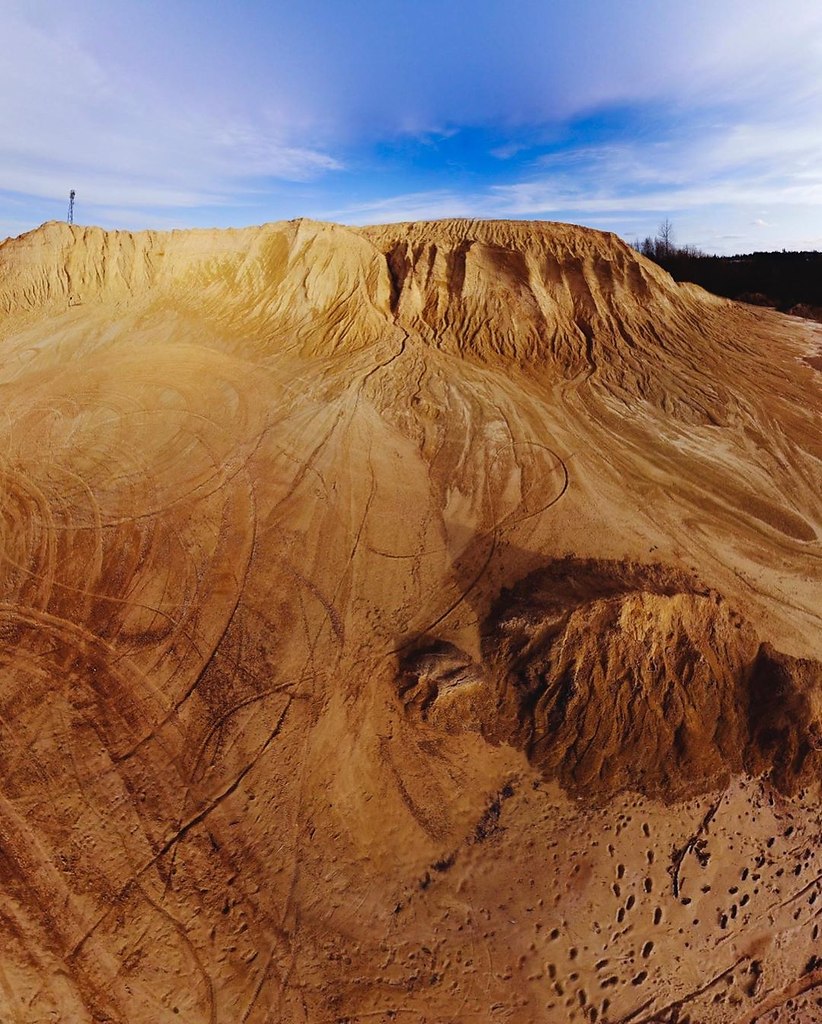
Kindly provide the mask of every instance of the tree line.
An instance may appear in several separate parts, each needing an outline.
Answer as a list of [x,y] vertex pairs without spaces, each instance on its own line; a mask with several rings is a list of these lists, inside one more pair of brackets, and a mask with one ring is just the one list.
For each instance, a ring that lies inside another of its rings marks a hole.
[[677,246],[674,239],[674,230],[672,222],[667,218],[660,223],[656,236],[647,236],[642,240],[637,239],[631,243],[633,248],[645,256],[657,261],[664,260],[669,260],[676,257],[699,258],[707,258],[707,254],[693,245]]
[[633,249],[661,265],[675,280],[695,283],[716,294],[736,300],[775,308],[781,311],[822,320],[822,251],[788,251],[756,252],[731,256],[709,256],[694,245],[676,245],[672,222],[666,218],[660,225],[656,235],[632,242]]

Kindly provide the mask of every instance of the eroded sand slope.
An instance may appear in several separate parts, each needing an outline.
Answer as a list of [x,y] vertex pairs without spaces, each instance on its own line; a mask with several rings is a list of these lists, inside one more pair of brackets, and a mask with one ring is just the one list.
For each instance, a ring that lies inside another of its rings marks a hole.
[[467,1021],[729,1022],[822,1020],[822,814],[818,785],[822,731],[819,374],[804,360],[819,340],[801,321],[728,303],[672,279],[610,235],[564,225],[457,221],[361,229],[298,221],[239,231],[124,234],[52,224],[0,246],[0,502],[0,1021],[220,1022]]

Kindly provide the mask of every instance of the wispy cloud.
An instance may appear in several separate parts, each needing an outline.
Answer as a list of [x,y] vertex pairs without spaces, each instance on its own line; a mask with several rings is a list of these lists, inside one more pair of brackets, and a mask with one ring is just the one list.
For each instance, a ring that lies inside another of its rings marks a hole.
[[3,168],[0,184],[6,192],[52,198],[75,186],[88,208],[120,204],[130,209],[181,208],[233,204],[270,177],[303,182],[340,167],[340,162],[320,148],[294,142],[281,125],[268,123],[264,111],[258,111],[254,120],[239,118],[227,123],[217,112],[169,95],[162,83],[145,80],[138,89],[118,71],[117,61],[89,53],[75,39],[58,30],[48,32],[13,12],[4,22],[4,59],[0,64],[0,162]]

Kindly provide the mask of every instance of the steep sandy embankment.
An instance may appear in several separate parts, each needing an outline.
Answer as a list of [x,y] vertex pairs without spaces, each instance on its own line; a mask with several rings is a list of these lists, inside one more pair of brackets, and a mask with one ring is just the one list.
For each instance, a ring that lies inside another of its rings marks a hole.
[[242,230],[127,234],[53,224],[0,245],[0,634],[0,1020],[157,1022],[528,1021],[696,1022],[821,1020],[818,905],[822,889],[818,779],[820,734],[820,377],[804,360],[812,339],[796,320],[727,303],[673,280],[611,236],[562,224],[452,221],[358,229],[298,221]]

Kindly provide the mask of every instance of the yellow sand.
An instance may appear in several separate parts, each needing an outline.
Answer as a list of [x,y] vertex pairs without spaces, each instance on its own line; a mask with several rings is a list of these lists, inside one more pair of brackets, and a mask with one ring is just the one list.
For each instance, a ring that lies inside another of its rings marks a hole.
[[243,230],[128,234],[54,223],[0,245],[0,553],[0,1022],[152,1022],[602,1022],[820,1021],[822,880],[816,747],[821,723],[820,376],[803,358],[819,344],[820,326],[731,303],[675,282],[612,235],[555,223],[449,221],[360,229],[297,220]]

